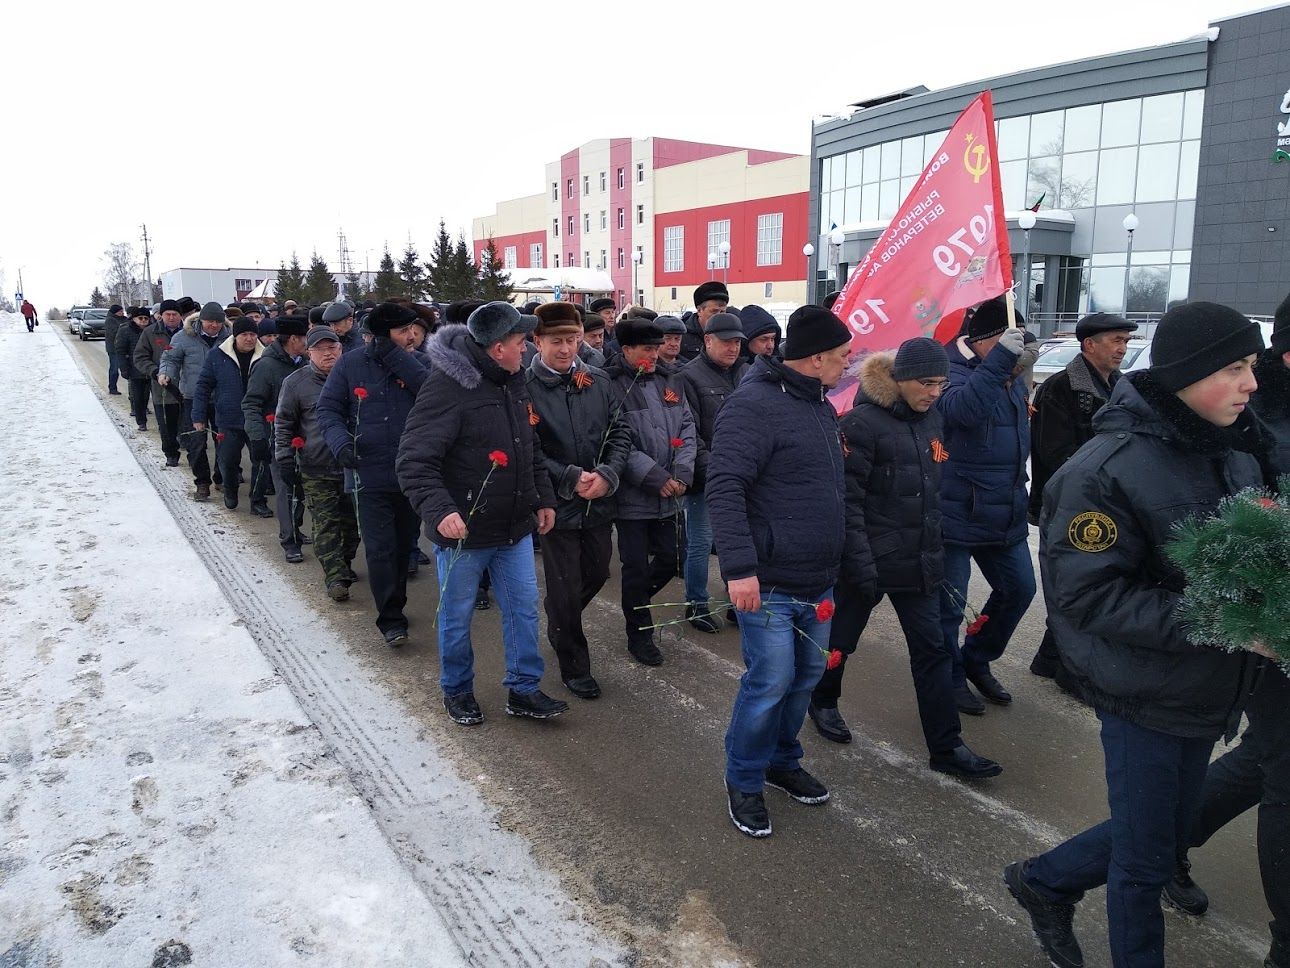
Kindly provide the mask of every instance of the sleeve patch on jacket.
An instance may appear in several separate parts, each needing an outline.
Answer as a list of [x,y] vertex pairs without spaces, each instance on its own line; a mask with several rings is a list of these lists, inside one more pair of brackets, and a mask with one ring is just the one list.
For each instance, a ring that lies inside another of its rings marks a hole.
[[1114,545],[1118,537],[1118,527],[1112,519],[1101,512],[1089,511],[1077,515],[1071,522],[1068,528],[1068,538],[1073,546],[1082,552],[1095,553],[1105,551]]

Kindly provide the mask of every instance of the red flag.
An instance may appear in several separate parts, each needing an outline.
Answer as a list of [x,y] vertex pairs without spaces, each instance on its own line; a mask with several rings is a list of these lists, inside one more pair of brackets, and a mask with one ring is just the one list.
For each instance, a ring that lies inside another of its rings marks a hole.
[[[942,318],[1005,292],[1012,286],[1012,268],[1001,191],[991,92],[985,91],[963,111],[882,235],[850,274],[833,311],[851,329],[853,354],[894,348],[914,336],[936,337]],[[855,377],[851,374],[829,395],[841,412],[849,409]],[[948,318],[944,330],[958,329]]]

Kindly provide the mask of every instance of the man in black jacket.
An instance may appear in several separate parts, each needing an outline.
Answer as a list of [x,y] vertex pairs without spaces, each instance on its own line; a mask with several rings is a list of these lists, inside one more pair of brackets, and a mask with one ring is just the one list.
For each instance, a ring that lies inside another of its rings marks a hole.
[[150,379],[146,374],[136,369],[134,362],[134,351],[144,331],[150,324],[151,318],[147,308],[131,307],[127,318],[118,327],[114,341],[115,354],[118,361],[121,376],[127,379],[131,413],[136,422],[139,431],[147,430],[147,421]]
[[395,465],[400,485],[435,540],[440,589],[438,636],[444,704],[449,716],[460,725],[478,725],[484,718],[473,692],[474,669],[470,627],[480,575],[488,568],[500,609],[506,660],[507,714],[546,720],[567,710],[567,703],[547,697],[539,688],[544,666],[538,646],[537,586],[531,532],[548,533],[555,523],[556,499],[529,421],[529,404],[521,361],[535,318],[521,315],[510,303],[495,301],[472,311],[465,327],[450,324],[439,329],[426,348],[432,368],[408,416]]
[[[1086,891],[1106,885],[1111,954],[1115,965],[1163,965],[1164,934],[1159,896],[1173,874],[1177,847],[1195,826],[1210,754],[1218,736],[1233,736],[1260,660],[1248,652],[1235,654],[1191,642],[1177,610],[1186,579],[1163,554],[1174,524],[1190,516],[1212,514],[1223,498],[1261,482],[1259,463],[1252,453],[1261,449],[1260,431],[1245,407],[1257,385],[1251,368],[1263,345],[1258,326],[1228,307],[1200,302],[1172,308],[1157,324],[1151,368],[1119,381],[1108,404],[1093,420],[1096,436],[1058,470],[1049,483],[1040,524],[1043,582],[1051,626],[1077,692],[1094,707],[1101,722],[1111,818],[1037,857],[1009,865],[1004,874],[1009,890],[1030,915],[1035,935],[1054,965],[1065,968],[1084,964],[1072,927],[1074,907]],[[1250,643],[1250,650],[1271,655],[1261,643]]]
[[304,497],[298,483],[290,488],[281,480],[272,458],[273,427],[279,393],[286,377],[305,365],[307,322],[304,316],[290,316],[280,319],[277,337],[250,368],[246,392],[243,398],[244,429],[252,462],[251,510],[259,517],[273,516],[266,504],[267,480],[272,480],[275,492],[275,510],[279,525],[279,540],[287,562],[296,563],[303,561],[301,528],[304,510]]
[[833,314],[817,306],[803,306],[790,317],[783,362],[762,356],[717,415],[706,489],[721,571],[740,619],[741,648],[748,670],[741,680],[725,742],[727,758],[725,781],[730,818],[740,832],[758,838],[773,832],[762,794],[766,783],[804,804],[826,802],[829,790],[800,766],[803,750],[797,738],[812,691],[825,667],[830,622],[831,594],[841,560],[844,531],[844,487],[843,456],[836,414],[825,393],[839,381],[849,357],[851,333]]
[[696,424],[699,444],[694,483],[686,497],[686,556],[684,566],[686,615],[693,627],[706,633],[717,633],[720,627],[716,616],[710,612],[708,584],[712,531],[704,492],[709,451],[711,447],[717,413],[727,398],[739,384],[748,367],[742,360],[744,331],[739,317],[729,313],[718,313],[709,318],[705,326],[703,349],[697,357],[682,367],[678,374]]
[[583,326],[577,308],[566,301],[541,304],[534,310],[539,321],[535,333],[538,352],[526,372],[527,390],[532,406],[528,419],[540,441],[543,466],[558,499],[555,527],[542,538],[548,638],[559,662],[562,681],[574,695],[591,700],[600,695],[600,687],[591,673],[588,645],[582,622],[582,612],[604,585],[609,575],[614,498],[631,452],[631,435],[625,422],[617,419],[617,397],[607,373],[584,363],[578,355]]
[[108,391],[110,395],[121,395],[117,385],[120,374],[119,362],[116,352],[116,337],[121,327],[127,325],[128,321],[124,308],[119,305],[114,304],[109,309],[104,329],[104,344],[108,359],[108,375],[107,379]]
[[[1037,524],[1042,506],[1043,491],[1052,474],[1093,437],[1093,417],[1107,402],[1120,375],[1119,369],[1137,325],[1120,316],[1099,313],[1083,317],[1076,325],[1076,335],[1082,350],[1064,369],[1041,384],[1032,401],[1031,424],[1031,469],[1032,485],[1029,496],[1029,516],[1031,523]],[[1047,678],[1057,677],[1060,667],[1060,659],[1051,630],[1047,629],[1030,667],[1032,673]]]
[[695,308],[694,312],[683,315],[682,320],[686,330],[679,353],[681,361],[688,361],[695,358],[702,349],[704,328],[708,320],[717,313],[726,311],[729,301],[727,286],[716,280],[703,283],[694,290],[693,297]]
[[164,386],[159,383],[161,357],[170,347],[171,338],[180,330],[183,319],[178,300],[165,300],[159,305],[160,320],[147,327],[140,335],[133,350],[132,361],[136,375],[149,379],[155,416],[167,466],[174,467],[179,465],[180,447],[178,434],[182,410],[182,403],[177,385]]
[[944,550],[940,520],[940,468],[948,456],[943,443],[943,420],[935,404],[948,381],[949,360],[942,345],[921,336],[904,342],[896,353],[874,353],[863,364],[855,405],[840,421],[846,472],[846,535],[829,644],[839,655],[839,663],[824,673],[814,691],[808,712],[823,737],[838,742],[850,742],[851,734],[837,709],[846,657],[853,653],[872,611],[884,594],[889,598],[905,633],[920,717],[932,769],[964,779],[989,778],[1003,772],[997,763],[973,753],[963,742],[953,683],[953,655],[940,630],[939,591],[944,572]]

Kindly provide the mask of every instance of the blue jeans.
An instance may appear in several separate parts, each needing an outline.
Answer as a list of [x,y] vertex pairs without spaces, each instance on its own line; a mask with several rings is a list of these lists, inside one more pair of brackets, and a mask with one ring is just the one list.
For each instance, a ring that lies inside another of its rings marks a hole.
[[[1036,581],[1028,543],[1023,540],[1008,547],[945,545],[944,584],[940,591],[940,615],[942,632],[954,658],[954,685],[962,686],[968,673],[987,672],[989,663],[1001,656],[1036,593]],[[989,618],[980,632],[965,636],[960,650],[958,631],[963,619],[973,559],[977,564],[991,588],[990,596],[978,610]]]
[[686,556],[684,564],[685,598],[687,602],[704,603],[709,601],[708,581],[710,555],[713,537],[705,495],[701,492],[687,496],[685,502],[686,524]]
[[1173,875],[1177,847],[1185,844],[1198,819],[1205,776],[1215,738],[1182,738],[1150,730],[1099,710],[1111,818],[1028,862],[1025,874],[1028,884],[1051,901],[1077,903],[1086,891],[1106,884],[1110,948],[1115,968],[1163,968],[1164,924],[1160,901],[1161,890]]
[[[742,653],[747,669],[741,680],[725,742],[727,757],[726,780],[734,789],[751,794],[762,791],[767,769],[796,770],[804,752],[797,737],[804,720],[811,693],[825,669],[831,622],[817,620],[813,601],[801,605],[791,596],[773,592],[763,595],[761,612],[741,614],[739,621]],[[830,597],[830,590],[815,601]]]
[[545,666],[538,648],[538,592],[531,535],[513,545],[457,551],[456,547],[435,546],[435,554],[440,583],[441,608],[438,615],[438,637],[441,667],[440,684],[445,695],[451,696],[473,691],[473,650],[470,637],[470,628],[481,575],[487,568],[500,611],[506,670],[503,685],[516,693],[529,694],[538,690]]

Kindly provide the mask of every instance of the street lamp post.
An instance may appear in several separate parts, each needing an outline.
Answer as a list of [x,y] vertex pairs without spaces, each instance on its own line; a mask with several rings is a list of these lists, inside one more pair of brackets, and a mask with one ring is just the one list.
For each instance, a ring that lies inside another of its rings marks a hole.
[[1140,226],[1139,218],[1131,212],[1123,218],[1122,224],[1127,233],[1126,270],[1123,291],[1123,311],[1126,319],[1129,311],[1128,304],[1134,231]]
[[836,227],[830,232],[829,239],[829,243],[833,246],[832,263],[834,270],[834,278],[836,287],[840,289],[844,281],[840,277],[839,267],[841,254],[841,250],[845,240],[845,234],[842,229]]
[[1037,221],[1035,213],[1028,210],[1022,212],[1018,217],[1018,225],[1023,231],[1023,302],[1024,314],[1028,319],[1031,314],[1030,309],[1031,283],[1031,246],[1030,232],[1034,227]]
[[639,268],[643,258],[643,252],[639,249],[634,249],[631,256],[633,267],[633,303],[640,297],[642,306],[644,305],[644,301],[640,293],[638,279]]
[[718,247],[721,254],[723,267],[723,284],[728,285],[729,256],[731,249],[731,243],[727,240],[723,240]]
[[815,246],[808,242],[802,247],[802,253],[806,261],[805,271],[806,279],[806,286],[805,290],[807,300],[811,300],[813,289],[810,268],[811,266],[810,261],[815,252]]

